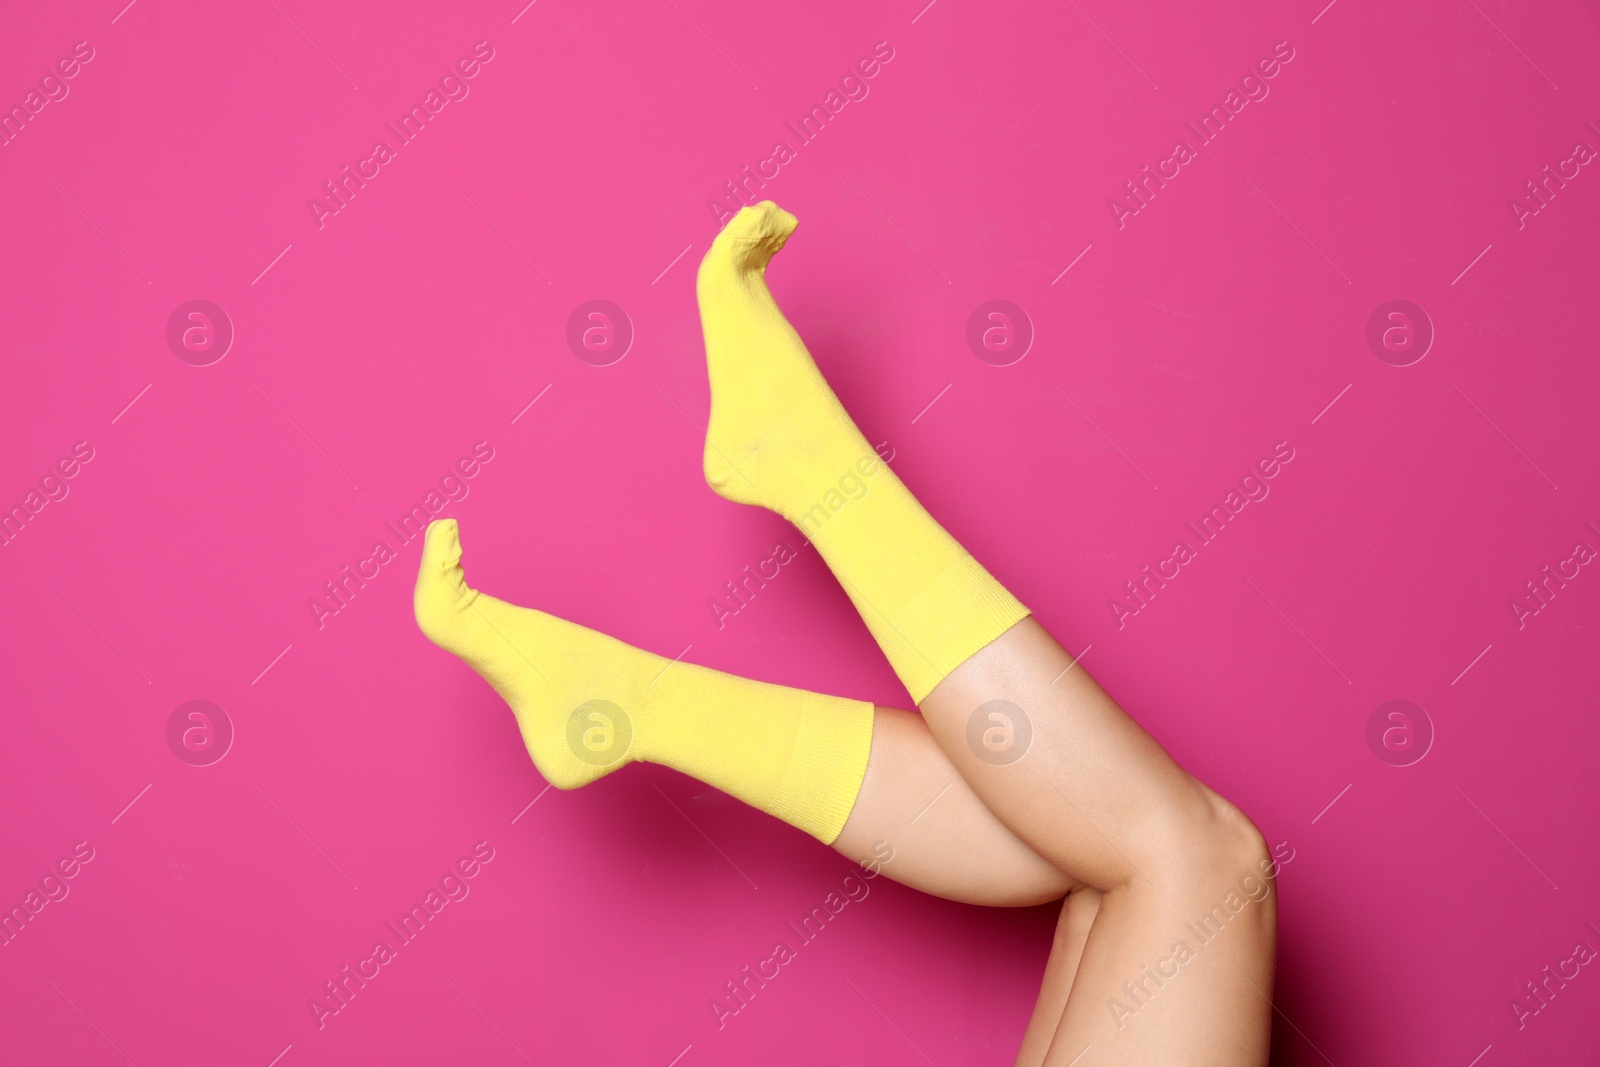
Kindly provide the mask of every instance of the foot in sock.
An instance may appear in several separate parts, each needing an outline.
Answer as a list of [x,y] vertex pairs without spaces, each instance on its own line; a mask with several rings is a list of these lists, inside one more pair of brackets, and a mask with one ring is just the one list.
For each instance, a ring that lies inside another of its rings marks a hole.
[[770,201],[742,209],[717,236],[699,268],[697,284],[711,385],[712,402],[704,460],[705,477],[714,490],[729,500],[766,507],[795,521],[863,460],[877,458],[817,368],[802,341],[780,311],[765,282],[766,266],[793,233],[797,219]]
[[917,703],[966,658],[1027,615],[1027,611],[935,521],[874,452],[842,406],[766,287],[765,268],[793,232],[797,220],[770,201],[743,208],[716,238],[700,266],[697,285],[712,397],[704,464],[707,480],[718,494],[738,502],[763,506],[788,518],[814,543],[849,595]]
[[[487,680],[514,711],[527,749],[542,775],[560,789],[580,787],[638,757],[633,727],[647,682],[669,662],[599,633],[536,610],[519,607],[478,592],[465,583],[458,525],[454,519],[431,522],[425,534],[422,560],[414,595],[414,611],[420,628],[433,643],[459,656]],[[569,742],[569,731],[576,732],[577,746]]]
[[482,594],[465,583],[458,524],[452,519],[432,522],[427,529],[414,597],[415,616],[425,636],[470,664],[511,705],[530,756],[545,778],[560,789],[577,788],[635,759],[662,763],[711,784],[832,844],[844,826],[864,776],[873,728],[873,705],[754,681],[657,656],[576,624]]

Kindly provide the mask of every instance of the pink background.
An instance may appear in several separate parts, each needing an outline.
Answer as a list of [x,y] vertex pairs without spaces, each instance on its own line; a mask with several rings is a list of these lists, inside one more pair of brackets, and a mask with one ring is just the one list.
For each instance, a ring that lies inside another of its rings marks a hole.
[[[1594,306],[1600,174],[1589,165],[1520,229],[1507,201],[1580,140],[1600,149],[1595,7],[1478,0],[1145,6],[826,3],[789,11],[695,0],[603,8],[560,1],[446,4],[113,1],[13,9],[0,36],[0,101],[10,107],[82,39],[95,56],[0,154],[7,236],[0,506],[15,507],[79,440],[95,455],[0,553],[6,742],[0,767],[0,904],[11,909],[81,840],[95,855],[0,953],[0,1062],[98,1064],[736,1064],[1009,1064],[1037,988],[1055,909],[989,910],[943,902],[881,880],[720,1032],[707,1002],[848,874],[848,862],[798,832],[671,771],[640,765],[577,793],[545,792],[504,705],[468,668],[426,643],[411,619],[414,542],[319,629],[307,604],[480,440],[495,451],[456,504],[475,584],[686,660],[769,680],[901,705],[907,698],[812,549],[718,630],[709,600],[792,531],[774,516],[717,499],[699,474],[708,397],[692,281],[717,224],[706,202],[778,139],[881,39],[895,57],[764,190],[803,221],[770,278],[851,413],[925,502],[1173,753],[1295,852],[1283,873],[1275,1061],[1285,1064],[1569,1064],[1600,1052],[1600,970],[1586,968],[1519,1031],[1511,998],[1600,932],[1595,776],[1600,577],[1588,566],[1520,630],[1508,601],[1581,540],[1600,549]],[[1108,602],[1280,440],[1296,451],[1270,489],[1120,630]],[[495,851],[470,888],[319,1031],[308,1002],[480,840]],[[321,230],[305,203],[482,39],[495,58]],[[1122,230],[1107,203],[1282,40],[1295,59]],[[1020,363],[991,367],[966,347],[968,315],[995,297],[1023,307],[1038,336]],[[597,297],[625,308],[637,337],[620,363],[588,366],[564,342],[572,309]],[[220,363],[192,367],[167,348],[168,315],[196,297],[225,308],[238,336]],[[1396,297],[1421,305],[1438,334],[1424,360],[1395,368],[1367,348],[1368,315]],[[1368,748],[1368,716],[1397,697],[1425,708],[1437,737],[1421,763],[1391,767]],[[237,733],[221,762],[191,767],[167,747],[167,718],[192,698],[220,704]]]

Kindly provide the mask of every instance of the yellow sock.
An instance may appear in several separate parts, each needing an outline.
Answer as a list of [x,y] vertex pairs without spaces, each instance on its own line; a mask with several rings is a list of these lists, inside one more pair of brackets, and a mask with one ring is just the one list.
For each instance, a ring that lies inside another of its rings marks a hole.
[[793,521],[815,544],[852,599],[914,700],[920,703],[933,687],[966,659],[1030,613],[934,521],[864,439],[820,373],[800,338],[779,310],[764,281],[767,264],[795,229],[796,219],[770,201],[742,209],[719,234],[700,266],[697,288],[706,346],[712,401],[704,463],[707,481],[722,497],[766,507]]
[[513,708],[527,749],[544,778],[561,789],[577,788],[635,759],[664,764],[706,782],[831,844],[843,829],[864,778],[873,727],[872,704],[748,680],[645,652],[606,635],[535,610],[518,607],[472,590],[463,580],[458,524],[451,518],[428,525],[413,603],[417,621],[428,638],[469,663]]

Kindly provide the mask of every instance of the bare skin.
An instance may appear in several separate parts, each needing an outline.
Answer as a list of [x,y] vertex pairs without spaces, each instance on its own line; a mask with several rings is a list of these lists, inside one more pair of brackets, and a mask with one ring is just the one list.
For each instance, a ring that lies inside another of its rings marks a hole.
[[879,707],[874,716],[873,739],[865,778],[848,821],[833,847],[849,859],[873,864],[885,876],[930,894],[961,902],[992,906],[1033,906],[1058,899],[1079,885],[1023,842],[991,813],[940,747],[923,718],[912,711]]
[[[968,659],[924,699],[921,717],[896,709],[879,708],[867,772],[858,800],[834,848],[853,860],[869,859],[881,841],[894,850],[882,873],[914,888],[954,900],[996,906],[1029,906],[1065,897],[1041,989],[1017,1058],[1018,1067],[1073,1064],[1265,1064],[1268,1051],[1276,908],[1266,844],[1244,815],[1180,768],[1031,617]],[[967,722],[974,709],[998,698],[1024,709],[1032,739],[1016,761],[998,765],[980,758],[967,744]],[[1180,942],[1190,951],[1181,960],[1173,952]]]
[[[1065,1066],[1086,1053],[1083,1064],[1265,1064],[1269,1051],[1276,909],[1268,852],[1259,832],[1239,811],[1182,769],[1089,676],[1034,619],[1027,618],[972,656],[935,688],[921,704],[931,732],[985,805],[1022,840],[1059,869],[1099,893],[1079,949],[1077,915],[1062,917],[1070,937],[1059,938],[1048,967],[1045,993],[1064,984],[1071,990],[1056,1021],[1049,1018],[1054,1006],[1042,996],[1028,1031],[1055,1030],[1042,1063]],[[1000,767],[978,758],[966,743],[967,722],[975,708],[994,700],[1009,700],[1026,714],[1033,733],[1026,754]],[[1074,893],[1066,908],[1084,904]]]
[[[1057,935],[1018,1062],[1025,1065],[1264,1064],[1269,1051],[1276,911],[1270,856],[1258,831],[1238,810],[1178,766],[1030,616],[961,662],[920,701],[921,722],[885,709],[875,732],[865,782],[836,848],[859,860],[881,839],[896,850],[890,877],[955,900],[1028,905],[1067,894]],[[778,509],[799,470],[785,461],[838,449],[840,461],[870,452],[766,287],[766,266],[794,230],[795,219],[769,201],[742,210],[715,239],[698,278],[714,399],[705,466],[709,483],[727,498]],[[898,521],[906,521],[907,508],[850,512],[853,527],[890,520],[853,544],[880,546],[876,565],[893,566]],[[969,726],[976,715],[983,746],[969,745]],[[788,417],[803,407],[813,418]]]

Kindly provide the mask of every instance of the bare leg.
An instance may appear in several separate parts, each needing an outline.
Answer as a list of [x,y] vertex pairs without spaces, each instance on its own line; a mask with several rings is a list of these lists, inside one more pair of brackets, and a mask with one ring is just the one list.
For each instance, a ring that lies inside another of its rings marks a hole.
[[1098,911],[1102,893],[1084,885],[1068,895],[1062,906],[1040,991],[1015,1062],[1017,1067],[1040,1067],[1044,1062],[1067,1005],[1087,939]]
[[[1270,859],[1259,833],[1242,814],[1183,770],[1079,666],[1062,675],[1073,659],[1030,617],[969,658],[933,690],[922,704],[930,730],[987,807],[1040,855],[1102,893],[1072,981],[1071,992],[1045,1062],[1066,1065],[1092,1046],[1092,1064],[1265,1064],[1268,1050],[1275,925]],[[980,758],[967,742],[969,718],[997,711],[1015,718],[1014,736],[1031,735],[1025,754],[1004,766]]]
[[908,711],[879,707],[875,712],[873,740],[865,778],[849,819],[833,847],[846,856],[913,888],[948,899],[990,906],[1031,906],[1060,898],[1080,885],[1019,840],[985,806],[940,747],[921,716]]
[[[739,212],[704,259],[697,282],[713,397],[705,460],[707,480],[725,498],[770,508],[806,528],[920,706],[933,737],[985,807],[1042,858],[1102,893],[1045,1063],[1071,1063],[1093,1048],[1092,1064],[1261,1064],[1267,1056],[1275,924],[1269,859],[1259,833],[1241,813],[1184,771],[1093,681],[1036,621],[941,529],[891,471],[879,470],[867,445],[774,301],[765,281],[766,266],[794,230],[795,218],[768,202]],[[998,746],[971,743],[993,733]]]

